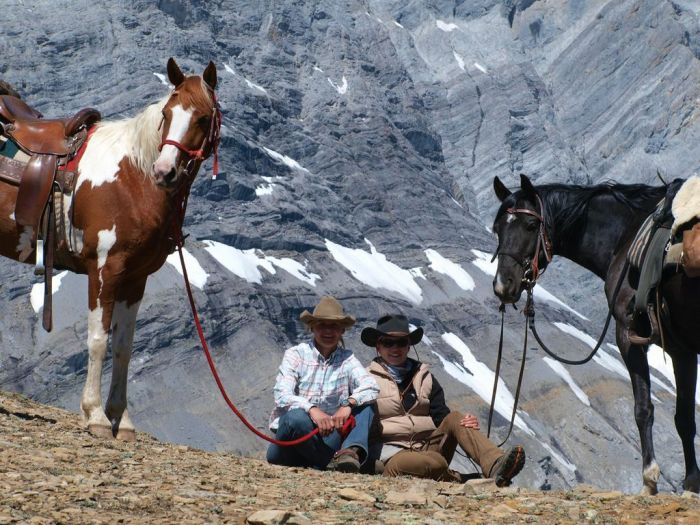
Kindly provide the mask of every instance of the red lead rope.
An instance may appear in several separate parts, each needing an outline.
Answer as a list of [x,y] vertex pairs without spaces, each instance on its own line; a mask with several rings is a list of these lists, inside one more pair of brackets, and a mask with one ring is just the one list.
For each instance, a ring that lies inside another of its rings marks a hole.
[[[228,396],[218,374],[207,344],[204,335],[198,315],[187,273],[182,248],[183,245],[180,227],[177,223],[174,228],[176,245],[178,250],[181,265],[185,284],[194,320],[201,343],[212,374],[221,393],[228,406],[247,428],[259,437],[271,443],[281,446],[293,446],[307,441],[319,432],[318,427],[306,435],[294,440],[286,441],[277,440],[263,433],[253,426],[237,408]],[[343,438],[347,436],[351,430],[355,427],[355,420],[354,416],[350,415],[342,427],[339,432]]]

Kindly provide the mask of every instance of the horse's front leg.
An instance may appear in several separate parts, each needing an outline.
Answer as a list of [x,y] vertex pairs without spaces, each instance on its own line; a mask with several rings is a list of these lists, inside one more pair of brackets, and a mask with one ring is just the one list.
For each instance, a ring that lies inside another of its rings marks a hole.
[[113,437],[111,424],[102,407],[101,388],[102,370],[107,350],[108,340],[108,332],[111,322],[114,303],[113,286],[107,280],[107,287],[104,280],[103,268],[95,264],[88,271],[88,335],[87,339],[88,353],[87,375],[82,395],[80,406],[89,431],[93,435],[100,437]]
[[655,459],[652,432],[654,420],[654,407],[651,400],[649,367],[646,355],[646,348],[630,344],[626,328],[618,322],[616,339],[620,351],[629,373],[633,389],[635,418],[640,436],[643,465],[643,486],[640,494],[649,495],[657,494],[658,490],[657,486],[661,471]]
[[672,358],[676,383],[676,412],[674,417],[675,425],[683,446],[686,474],[683,484],[684,490],[696,493],[700,492],[700,472],[697,464],[694,445],[694,439],[696,434],[695,413],[695,399],[697,372],[697,357],[695,353],[682,353],[675,351]]
[[112,425],[112,433],[118,439],[128,441],[135,441],[135,428],[128,415],[127,400],[128,368],[132,352],[133,339],[135,330],[136,318],[145,287],[146,278],[139,282],[131,282],[123,288],[118,290],[112,320],[112,340],[113,366],[110,390],[106,407],[106,414]]

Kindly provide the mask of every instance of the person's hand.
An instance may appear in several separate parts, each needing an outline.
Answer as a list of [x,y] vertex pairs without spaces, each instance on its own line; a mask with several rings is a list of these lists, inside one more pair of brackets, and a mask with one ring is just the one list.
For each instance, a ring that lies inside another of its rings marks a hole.
[[319,430],[319,434],[324,437],[330,434],[334,429],[334,419],[319,408],[317,407],[312,407],[309,412],[309,415],[314,423],[315,423]]
[[469,414],[465,414],[463,418],[459,421],[461,426],[467,428],[472,428],[476,430],[480,430],[480,425],[478,420],[475,415]]
[[335,413],[332,417],[333,423],[335,429],[340,430],[350,416],[352,410],[350,406],[345,407],[340,407]]

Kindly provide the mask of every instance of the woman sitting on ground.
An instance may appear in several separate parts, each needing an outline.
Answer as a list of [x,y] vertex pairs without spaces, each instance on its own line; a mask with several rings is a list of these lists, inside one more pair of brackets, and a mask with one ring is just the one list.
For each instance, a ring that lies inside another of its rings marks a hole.
[[424,363],[408,358],[409,346],[417,344],[422,338],[424,329],[418,328],[411,332],[407,318],[399,314],[383,316],[377,322],[376,328],[368,327],[361,332],[362,343],[376,348],[378,355],[367,369],[381,387],[376,410],[381,429],[379,443],[381,450],[379,458],[384,465],[383,476],[409,475],[441,481],[460,481],[460,476],[448,468],[458,444],[471,459],[477,462],[487,477],[494,478],[497,486],[507,486],[524,465],[525,455],[522,446],[515,446],[503,452],[479,431],[479,422],[474,415],[451,411],[446,404],[443,389]]

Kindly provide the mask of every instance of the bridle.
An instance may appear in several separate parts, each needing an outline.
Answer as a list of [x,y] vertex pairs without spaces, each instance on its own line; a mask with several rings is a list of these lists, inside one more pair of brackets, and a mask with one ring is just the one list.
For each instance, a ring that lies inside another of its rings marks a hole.
[[[518,254],[514,254],[502,251],[499,242],[499,247],[494,254],[492,261],[498,256],[502,255],[510,257],[518,263],[524,270],[522,282],[526,289],[531,289],[552,259],[552,245],[546,230],[544,215],[544,205],[539,195],[536,194],[537,201],[540,212],[526,208],[518,208],[512,207],[505,210],[508,215],[525,214],[535,217],[538,221],[538,231],[535,249],[532,258],[523,257]],[[540,257],[542,251],[544,255],[547,263],[540,268]]]
[[[213,171],[213,180],[218,176],[218,147],[220,139],[220,133],[222,118],[220,107],[215,94],[214,90],[207,85],[208,90],[213,102],[212,114],[210,122],[210,127],[202,142],[201,146],[197,149],[192,150],[187,148],[178,141],[167,139],[163,140],[158,147],[158,151],[161,151],[164,145],[172,145],[182,152],[187,160],[185,171],[189,176],[193,175],[197,162],[202,162],[214,152]],[[177,88],[172,94],[177,94]]]

